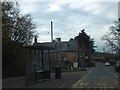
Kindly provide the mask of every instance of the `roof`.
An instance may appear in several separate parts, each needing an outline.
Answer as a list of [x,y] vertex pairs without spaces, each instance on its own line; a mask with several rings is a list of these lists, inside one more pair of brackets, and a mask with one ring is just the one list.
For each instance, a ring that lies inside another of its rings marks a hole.
[[53,47],[42,45],[38,45],[37,44],[30,46],[26,46],[25,48],[33,49],[40,50],[55,50],[55,48]]

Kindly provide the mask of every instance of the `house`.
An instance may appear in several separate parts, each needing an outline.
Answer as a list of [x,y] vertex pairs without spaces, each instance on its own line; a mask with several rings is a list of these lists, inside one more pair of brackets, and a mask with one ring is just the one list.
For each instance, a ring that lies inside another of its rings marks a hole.
[[79,46],[79,45],[76,40],[76,39],[71,38],[69,41],[61,41],[61,38],[57,38],[51,42],[48,42],[38,43],[36,39],[34,44],[48,46],[53,47],[56,49],[54,50],[53,50],[49,53],[51,54],[50,56],[52,57],[50,57],[52,61],[51,62],[51,63],[53,67],[57,65],[60,65],[65,66],[67,64],[68,66],[68,63],[70,67],[74,62],[77,63],[78,68],[80,67],[84,67],[85,64],[90,62],[91,56],[89,53],[91,52],[87,49],[86,50],[84,45]]
[[35,40],[34,44],[47,46],[51,46],[55,48],[56,49],[51,52],[52,56],[51,54],[51,61],[52,59],[51,64],[53,64],[53,66],[57,64],[64,65],[67,63],[67,64],[70,63],[74,63],[72,62],[77,61],[78,57],[77,45],[74,39],[71,38],[69,41],[61,41],[61,38],[57,38],[51,42],[38,43],[36,39]]

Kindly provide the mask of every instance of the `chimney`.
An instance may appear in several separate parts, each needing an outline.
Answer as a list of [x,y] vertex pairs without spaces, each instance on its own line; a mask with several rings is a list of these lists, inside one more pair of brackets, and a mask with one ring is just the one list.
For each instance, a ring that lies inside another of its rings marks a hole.
[[37,41],[37,37],[34,38],[34,42],[36,45]]
[[51,20],[51,43],[53,40],[53,22]]
[[56,38],[56,42],[58,43],[61,43],[61,38]]

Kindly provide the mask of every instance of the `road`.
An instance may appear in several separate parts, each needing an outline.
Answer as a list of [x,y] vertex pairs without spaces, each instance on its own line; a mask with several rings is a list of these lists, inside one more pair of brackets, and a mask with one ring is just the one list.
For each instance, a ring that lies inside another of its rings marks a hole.
[[85,76],[72,86],[72,88],[118,88],[118,87],[120,84],[118,82],[118,77],[119,79],[118,75],[119,76],[117,72],[115,72],[113,66],[105,66],[104,63],[101,63],[95,62],[96,66],[89,71]]
[[[5,88],[85,88],[85,90],[88,88],[114,88],[118,88],[118,84],[120,87],[120,84],[118,82],[118,77],[119,79],[118,75],[119,76],[117,72],[115,72],[113,66],[106,66],[102,63],[100,63],[96,62],[96,66],[91,69],[90,67],[89,70],[85,71],[76,72],[72,72],[62,73],[62,78],[60,79],[55,79],[55,75],[53,74],[51,74],[51,80],[46,80],[42,82],[34,84],[29,86],[25,86],[25,77],[16,78],[12,78],[4,80],[3,80],[2,84],[4,89]],[[115,89],[117,90],[119,89]]]

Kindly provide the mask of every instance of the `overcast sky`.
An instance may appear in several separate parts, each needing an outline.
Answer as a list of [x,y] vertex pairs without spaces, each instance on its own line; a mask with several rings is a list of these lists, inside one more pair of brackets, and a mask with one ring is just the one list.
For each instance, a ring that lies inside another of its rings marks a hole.
[[96,50],[99,51],[103,51],[104,43],[101,39],[103,35],[109,31],[109,27],[113,24],[114,21],[118,19],[118,0],[91,0],[93,1],[89,0],[43,0],[45,1],[37,0],[33,0],[35,1],[29,0],[21,0],[22,1],[18,1],[20,5],[20,8],[23,14],[31,14],[33,18],[33,22],[36,23],[37,27],[36,29],[37,33],[39,33],[38,41],[41,42],[47,42],[51,41],[50,36],[50,21],[54,21],[53,22],[54,39],[58,37],[61,37],[62,41],[69,41],[70,38],[73,38],[78,35],[79,32],[84,28],[86,33],[92,37],[90,38],[94,38],[95,44],[97,46],[98,46]]

